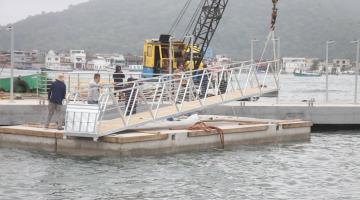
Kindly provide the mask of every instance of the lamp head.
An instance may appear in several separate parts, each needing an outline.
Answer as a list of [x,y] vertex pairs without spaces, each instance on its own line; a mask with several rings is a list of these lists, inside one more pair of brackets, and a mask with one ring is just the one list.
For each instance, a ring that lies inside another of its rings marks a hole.
[[6,29],[8,31],[12,31],[13,30],[13,26],[11,24],[7,26]]

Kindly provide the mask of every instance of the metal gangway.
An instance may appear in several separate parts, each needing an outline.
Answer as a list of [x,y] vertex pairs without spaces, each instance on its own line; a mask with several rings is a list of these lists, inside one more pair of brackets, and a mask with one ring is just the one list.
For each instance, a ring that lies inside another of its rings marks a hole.
[[[202,70],[196,70],[171,74],[165,74],[150,78],[139,79],[134,81],[126,82],[119,86],[108,85],[104,87],[104,91],[99,100],[99,105],[90,105],[79,100],[75,95],[67,105],[65,125],[65,136],[88,137],[92,138],[96,141],[100,137],[139,127],[146,124],[153,123],[192,113],[198,111],[217,105],[239,100],[243,100],[279,91],[279,72],[280,66],[279,60],[274,60],[258,63],[253,63],[249,61],[209,67]],[[262,73],[258,73],[259,68],[266,70]]]

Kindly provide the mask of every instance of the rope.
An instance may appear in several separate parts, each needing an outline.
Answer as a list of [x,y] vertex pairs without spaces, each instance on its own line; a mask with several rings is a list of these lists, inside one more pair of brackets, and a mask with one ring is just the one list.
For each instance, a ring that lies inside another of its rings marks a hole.
[[221,128],[214,126],[210,126],[203,122],[197,122],[192,126],[187,129],[190,130],[199,130],[204,131],[208,133],[210,133],[214,130],[216,130],[220,137],[221,147],[223,149],[225,148],[224,133],[224,132]]

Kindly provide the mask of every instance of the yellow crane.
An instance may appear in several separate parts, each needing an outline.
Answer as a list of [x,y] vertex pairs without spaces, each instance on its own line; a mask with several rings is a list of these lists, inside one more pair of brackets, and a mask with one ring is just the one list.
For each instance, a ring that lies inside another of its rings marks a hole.
[[[170,34],[163,34],[157,39],[145,40],[143,51],[143,77],[151,77],[157,74],[172,73],[177,69],[184,70],[197,70],[203,68],[204,65],[202,61],[221,20],[229,0],[201,0],[186,30],[186,36],[181,40],[176,39],[171,36],[171,31]],[[273,4],[273,12],[272,16],[271,29],[274,29],[277,13],[276,5],[279,0],[272,0]],[[191,0],[188,0],[174,24],[171,30],[176,26],[184,15],[185,11],[189,6]]]

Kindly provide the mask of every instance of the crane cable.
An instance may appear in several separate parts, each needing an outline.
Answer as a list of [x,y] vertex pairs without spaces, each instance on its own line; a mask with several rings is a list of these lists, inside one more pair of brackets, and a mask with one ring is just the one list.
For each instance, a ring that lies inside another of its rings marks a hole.
[[198,5],[191,19],[190,18],[190,22],[187,26],[183,34],[183,39],[186,35],[190,35],[190,32],[193,27],[195,23],[196,19],[198,16],[204,4],[205,0],[201,0]]
[[171,27],[170,31],[169,29],[169,34],[172,35],[176,29],[178,25],[181,21],[185,14],[187,10],[188,9],[191,2],[191,0],[187,0],[187,1],[184,6],[180,12],[178,16]]
[[268,46],[269,41],[272,39],[274,39],[274,35],[273,32],[275,31],[275,27],[277,16],[278,11],[277,4],[279,0],[272,0],[273,5],[272,10],[271,21],[270,32],[267,37],[267,39],[265,43],[265,46],[263,50],[260,59],[260,61],[261,63],[265,55],[265,52]]

